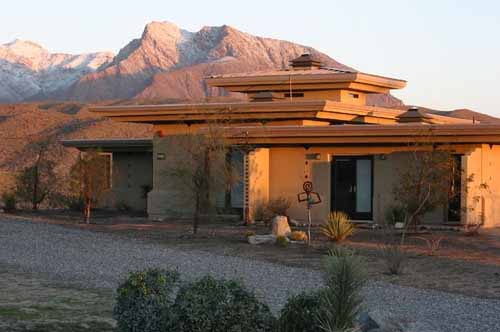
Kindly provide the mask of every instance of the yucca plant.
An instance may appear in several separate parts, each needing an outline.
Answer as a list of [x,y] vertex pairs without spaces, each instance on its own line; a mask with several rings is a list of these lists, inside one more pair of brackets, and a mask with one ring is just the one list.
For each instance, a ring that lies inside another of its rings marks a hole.
[[321,293],[321,306],[317,318],[321,330],[326,332],[349,331],[354,327],[355,320],[361,310],[363,299],[361,291],[367,280],[367,276],[362,261],[359,256],[355,255],[354,251],[341,247],[335,247],[324,260],[325,276],[325,282],[326,286]]
[[324,224],[320,226],[321,232],[326,236],[332,241],[340,242],[344,240],[350,236],[354,233],[355,227],[349,220],[348,214],[340,211],[334,211],[329,214],[327,221]]

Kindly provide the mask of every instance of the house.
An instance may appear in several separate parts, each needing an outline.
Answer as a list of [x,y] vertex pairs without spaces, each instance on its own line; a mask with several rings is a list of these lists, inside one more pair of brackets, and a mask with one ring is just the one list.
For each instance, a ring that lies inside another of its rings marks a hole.
[[[247,100],[240,102],[152,105],[102,106],[91,109],[97,114],[119,121],[153,124],[154,137],[147,147],[140,145],[144,170],[139,171],[140,166],[127,174],[144,173],[152,166],[152,189],[147,196],[147,211],[151,218],[167,217],[180,209],[175,193],[177,189],[164,179],[162,171],[171,156],[172,137],[202,131],[208,120],[230,120],[226,135],[233,145],[251,147],[231,157],[233,162],[241,164],[242,182],[224,201],[227,208],[242,209],[245,218],[251,221],[259,204],[280,197],[286,197],[294,201],[288,213],[292,219],[305,220],[307,214],[304,204],[297,201],[297,194],[301,193],[304,181],[311,181],[323,201],[312,209],[312,220],[324,220],[331,210],[344,210],[354,221],[383,222],[387,211],[396,202],[392,187],[400,180],[401,172],[411,161],[415,149],[446,149],[452,152],[460,171],[450,183],[450,189],[457,194],[446,204],[426,214],[424,220],[431,223],[482,224],[486,227],[500,226],[500,209],[495,208],[500,200],[500,177],[496,174],[500,159],[500,126],[426,113],[414,108],[404,110],[371,106],[367,105],[367,96],[405,87],[406,81],[353,71],[324,67],[310,55],[306,54],[291,61],[289,69],[207,77],[206,82],[211,87],[220,87],[232,92],[246,95]],[[104,141],[67,141],[63,144],[84,150],[91,147],[112,153],[114,163],[118,163],[125,150],[138,148],[135,140],[118,142]],[[127,186],[120,185],[119,191],[130,197],[138,195],[126,194]]]

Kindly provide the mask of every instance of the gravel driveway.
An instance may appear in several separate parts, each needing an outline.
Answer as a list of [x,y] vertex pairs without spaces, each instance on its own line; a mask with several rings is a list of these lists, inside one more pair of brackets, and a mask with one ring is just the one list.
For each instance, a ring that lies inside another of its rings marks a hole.
[[[104,287],[115,288],[117,284],[129,271],[151,267],[178,268],[184,278],[189,279],[198,277],[208,273],[218,277],[238,278],[251,288],[275,310],[279,309],[289,295],[321,285],[321,274],[317,271],[283,266],[275,264],[236,257],[221,256],[199,251],[185,251],[135,240],[121,238],[108,234],[65,228],[60,226],[14,220],[0,215],[0,263],[14,265],[24,271],[48,274],[51,278],[66,281],[74,281],[94,287]],[[500,301],[475,298],[438,292],[399,287],[391,284],[370,283],[365,290],[367,308],[376,319],[384,320],[391,317],[397,321],[406,323],[409,330],[422,332],[427,331],[500,331]]]

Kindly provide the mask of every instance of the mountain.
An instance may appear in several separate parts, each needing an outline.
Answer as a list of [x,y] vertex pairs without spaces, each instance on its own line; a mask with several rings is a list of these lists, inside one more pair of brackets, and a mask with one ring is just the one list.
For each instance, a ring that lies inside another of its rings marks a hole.
[[[24,41],[18,41],[0,46],[0,102],[40,101],[49,100],[91,102],[110,100],[136,99],[145,100],[199,100],[209,97],[225,96],[227,93],[218,88],[212,89],[205,85],[203,78],[210,75],[280,68],[285,68],[290,60],[304,53],[311,53],[322,61],[325,65],[342,69],[353,69],[312,48],[286,41],[254,36],[226,25],[217,27],[204,27],[196,32],[188,32],[169,22],[152,22],[147,24],[140,38],[134,39],[121,49],[117,55],[113,56],[109,53],[99,53],[78,55],[52,54],[37,44]],[[402,105],[401,101],[389,95],[370,96],[369,104],[384,106],[393,106]]]
[[43,99],[47,96],[57,91],[66,89],[85,75],[96,70],[101,66],[111,61],[114,55],[110,53],[96,53],[75,55],[59,53],[51,53],[38,44],[29,41],[17,40],[0,46],[0,102],[19,102],[31,99]]

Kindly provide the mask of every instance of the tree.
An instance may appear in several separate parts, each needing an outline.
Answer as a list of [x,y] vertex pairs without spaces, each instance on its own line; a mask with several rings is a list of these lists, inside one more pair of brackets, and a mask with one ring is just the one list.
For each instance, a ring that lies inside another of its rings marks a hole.
[[215,206],[215,198],[218,193],[227,192],[236,181],[238,177],[227,157],[231,150],[225,138],[223,127],[217,123],[207,123],[206,128],[199,132],[173,136],[168,138],[170,142],[169,147],[169,160],[163,174],[169,178],[171,187],[177,187],[179,195],[183,196],[184,200],[193,212],[193,234],[197,233],[202,214],[210,214]]
[[109,160],[107,156],[101,154],[97,151],[88,151],[78,157],[79,158],[70,171],[71,188],[73,192],[79,199],[83,201],[84,208],[83,211],[84,222],[88,224],[90,223],[91,213],[92,209],[109,187]]
[[434,141],[432,135],[432,131],[421,136],[417,136],[415,142],[411,144],[410,158],[407,165],[400,173],[399,179],[393,188],[396,199],[405,212],[404,227],[401,243],[404,243],[406,233],[409,228],[417,226],[420,221],[421,216],[428,212],[432,211],[440,205],[444,206],[452,197],[450,197],[450,189],[453,173],[453,169],[457,166],[450,148],[443,146],[438,146]]
[[51,159],[50,150],[50,141],[45,141],[36,145],[34,149],[36,156],[35,161],[32,165],[25,168],[16,176],[16,195],[21,201],[28,202],[31,204],[33,210],[38,210],[39,205],[53,193],[54,193],[57,187],[57,177],[54,170],[56,165],[54,161]]

